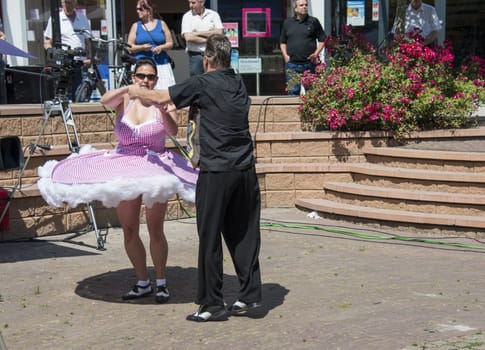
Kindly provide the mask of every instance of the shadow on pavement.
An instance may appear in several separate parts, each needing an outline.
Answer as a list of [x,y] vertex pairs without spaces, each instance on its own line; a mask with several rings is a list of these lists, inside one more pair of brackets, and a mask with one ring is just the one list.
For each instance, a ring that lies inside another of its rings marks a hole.
[[[116,303],[145,304],[155,304],[154,294],[147,297],[128,301],[123,301],[120,296],[129,291],[133,283],[136,279],[132,268],[128,268],[115,271],[111,271],[86,278],[78,282],[75,293],[84,298]],[[197,281],[197,269],[193,267],[167,266],[166,273],[170,295],[169,304],[193,303],[196,295]],[[264,317],[270,310],[282,304],[289,290],[282,286],[276,283],[263,283],[263,307],[253,310],[247,315],[248,317],[259,318]],[[237,276],[224,274],[223,278],[224,288],[224,297],[229,306],[237,299],[238,283]],[[149,270],[150,276],[154,276],[153,268]]]
[[[155,304],[154,294],[146,297],[129,301],[122,301],[121,296],[130,290],[136,281],[136,277],[133,268],[129,268],[114,271],[110,271],[100,274],[88,277],[78,282],[75,292],[78,295],[85,298],[116,303],[147,304]],[[191,267],[187,268],[183,268],[178,266],[166,266],[166,274],[169,290],[171,295],[169,303],[176,304],[193,302],[195,295],[197,272],[196,268]],[[153,268],[149,268],[150,277],[155,275]]]
[[[87,251],[69,247],[62,245],[58,245],[59,241],[50,241],[36,240],[8,242],[4,242],[0,243],[0,263],[8,263],[44,259],[68,257],[85,256],[99,255],[100,253],[93,251]],[[86,245],[80,244],[80,246],[87,247]]]
[[263,296],[262,305],[261,307],[250,311],[244,316],[251,318],[262,318],[266,316],[271,310],[276,308],[284,303],[285,296],[289,293],[288,289],[276,283],[263,283],[262,290]]

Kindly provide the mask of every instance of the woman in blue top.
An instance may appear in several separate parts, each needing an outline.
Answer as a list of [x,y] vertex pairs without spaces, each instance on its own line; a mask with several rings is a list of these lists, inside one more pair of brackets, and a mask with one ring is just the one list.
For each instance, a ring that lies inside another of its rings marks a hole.
[[166,89],[170,86],[175,84],[175,80],[171,66],[169,57],[166,51],[173,47],[173,40],[169,29],[166,23],[162,20],[154,17],[154,7],[150,0],[138,0],[136,10],[140,20],[132,24],[128,37],[128,42],[131,46],[130,53],[134,54],[137,59],[145,57],[153,59],[155,61],[157,68],[158,82],[154,89]]

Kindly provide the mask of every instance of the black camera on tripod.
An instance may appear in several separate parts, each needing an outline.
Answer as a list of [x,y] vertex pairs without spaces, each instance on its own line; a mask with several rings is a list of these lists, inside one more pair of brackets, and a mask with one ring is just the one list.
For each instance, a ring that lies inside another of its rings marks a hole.
[[86,55],[86,51],[82,48],[78,48],[63,50],[65,49],[55,47],[51,47],[46,50],[46,64],[51,68],[57,68],[66,70],[70,70],[81,67],[83,64],[83,60]]
[[75,48],[73,49],[69,48],[65,50],[58,47],[51,47],[46,50],[46,64],[51,74],[57,81],[56,96],[59,97],[65,97],[72,86],[73,72],[83,66],[83,61],[86,55],[86,51],[82,48]]

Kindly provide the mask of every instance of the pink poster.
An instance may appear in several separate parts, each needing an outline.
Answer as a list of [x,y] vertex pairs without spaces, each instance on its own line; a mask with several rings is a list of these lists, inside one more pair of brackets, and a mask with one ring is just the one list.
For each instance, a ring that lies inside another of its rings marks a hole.
[[238,47],[239,40],[239,36],[238,23],[237,22],[233,23],[223,23],[224,31],[224,33],[228,38],[231,43],[232,48],[233,47]]

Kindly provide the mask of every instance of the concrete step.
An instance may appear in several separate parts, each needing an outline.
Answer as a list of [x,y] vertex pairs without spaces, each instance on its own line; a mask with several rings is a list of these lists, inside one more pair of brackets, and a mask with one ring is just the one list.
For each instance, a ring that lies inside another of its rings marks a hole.
[[322,199],[301,198],[296,200],[295,205],[299,207],[318,212],[332,215],[336,215],[350,221],[364,219],[368,219],[377,222],[392,223],[393,226],[409,226],[413,227],[424,226],[436,229],[442,228],[447,229],[452,229],[454,232],[458,230],[464,230],[468,232],[476,232],[481,237],[485,237],[485,216],[438,214],[376,208],[355,205]]
[[419,169],[393,167],[384,165],[364,163],[353,163],[348,165],[351,174],[354,181],[367,185],[407,189],[433,191],[439,192],[440,191],[458,193],[478,193],[485,194],[485,173],[477,173],[462,171],[454,171]]
[[457,204],[466,204],[485,205],[485,194],[452,193],[448,192],[422,191],[391,188],[386,188],[374,186],[364,185],[356,183],[334,182],[326,182],[323,189],[339,192],[353,194],[359,196],[370,196],[382,198],[388,198],[404,200],[409,200],[427,202],[431,202]]
[[384,222],[391,226],[401,226],[433,230],[451,230],[473,232],[485,230],[485,153],[429,150],[395,147],[367,147],[364,152],[366,162],[346,164],[352,180],[326,178],[322,185],[326,195],[311,199],[300,193],[295,200],[296,205],[308,209],[343,218],[347,221],[364,222]]
[[432,181],[453,182],[461,183],[466,182],[477,184],[485,184],[485,173],[476,173],[452,171],[439,171],[424,169],[399,168],[382,165],[361,163],[357,164],[349,164],[349,170],[353,173],[402,179],[411,179]]
[[473,215],[485,215],[485,194],[455,193],[418,190],[408,190],[396,188],[365,185],[357,183],[339,182],[325,182],[324,186],[326,199],[346,203],[380,208],[446,214]]
[[420,149],[397,147],[369,147],[364,150],[365,155],[377,155],[401,158],[408,158],[430,160],[442,160],[470,162],[485,162],[485,150],[481,150],[484,152],[466,152],[435,150]]
[[377,164],[401,168],[411,168],[418,169],[472,172],[485,172],[485,153],[479,152],[467,152],[445,151],[396,147],[370,147],[365,150],[366,161],[373,164]]

